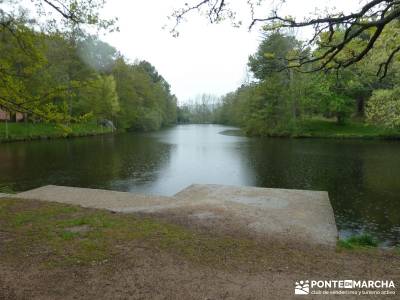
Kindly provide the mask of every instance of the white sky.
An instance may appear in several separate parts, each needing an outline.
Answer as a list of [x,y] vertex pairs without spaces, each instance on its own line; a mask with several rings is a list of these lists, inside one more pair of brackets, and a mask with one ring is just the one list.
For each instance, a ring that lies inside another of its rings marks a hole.
[[[142,59],[149,61],[170,84],[173,92],[177,95],[179,102],[183,103],[201,93],[221,95],[234,90],[246,79],[246,66],[249,55],[255,52],[260,40],[258,29],[248,32],[247,23],[240,29],[232,28],[229,23],[214,25],[209,24],[206,20],[195,15],[179,27],[180,35],[177,39],[172,37],[168,30],[161,29],[165,24],[169,24],[167,18],[175,8],[180,7],[186,2],[191,3],[196,0],[108,0],[105,9],[104,15],[118,17],[118,24],[120,32],[109,34],[102,39],[114,46],[125,56],[131,60]],[[324,0],[288,0],[289,5],[282,12],[295,16],[305,16],[314,11],[317,5],[321,10],[328,5],[332,9],[332,1]],[[339,10],[354,11],[359,5],[359,0],[336,0],[334,4]],[[246,14],[247,8],[244,0],[230,0]],[[268,8],[262,12],[268,12]]]

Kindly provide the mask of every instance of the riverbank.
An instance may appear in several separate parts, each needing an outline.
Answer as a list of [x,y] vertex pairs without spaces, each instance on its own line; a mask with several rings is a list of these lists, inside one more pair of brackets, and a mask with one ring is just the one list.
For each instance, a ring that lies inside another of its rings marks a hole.
[[63,128],[55,124],[47,123],[10,123],[0,122],[0,143],[3,142],[26,141],[33,140],[48,139],[67,138],[74,137],[91,136],[111,133],[113,129],[97,125],[95,122],[91,123],[84,123],[72,124],[66,129]]
[[338,124],[332,120],[313,119],[309,120],[305,120],[300,122],[297,130],[293,133],[293,137],[305,137],[328,138],[349,138],[372,139],[400,139],[400,130],[385,128],[358,122],[350,121],[344,124]]
[[377,250],[341,250],[331,252],[316,248],[310,249],[291,246],[266,239],[260,242],[235,234],[223,235],[188,227],[169,220],[130,214],[117,214],[105,211],[60,204],[29,200],[0,199],[0,244],[4,245],[0,250],[0,298],[42,298],[61,299],[78,297],[99,299],[108,298],[152,299],[157,298],[190,299],[285,299],[293,297],[295,280],[304,279],[385,279],[399,281],[400,256],[393,252]]
[[[299,121],[293,132],[285,131],[287,132],[278,132],[272,135],[272,137],[281,137],[304,138],[326,138],[347,139],[351,138],[356,139],[391,139],[395,140],[400,139],[400,130],[384,128],[367,124],[360,122],[348,122],[344,124],[338,124],[332,120],[324,119],[311,119]],[[236,130],[228,130],[221,132],[221,134],[239,136],[252,136],[252,134],[240,129]]]

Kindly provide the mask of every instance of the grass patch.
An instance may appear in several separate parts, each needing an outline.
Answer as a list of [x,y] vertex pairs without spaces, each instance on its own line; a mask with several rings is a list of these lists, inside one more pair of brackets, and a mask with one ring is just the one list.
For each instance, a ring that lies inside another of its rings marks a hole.
[[6,129],[6,122],[0,122],[0,141],[9,141],[28,140],[41,139],[56,138],[80,136],[84,136],[102,134],[111,132],[112,129],[99,126],[94,122],[87,123],[71,124],[70,131],[66,131],[58,125],[49,123],[10,123],[7,124],[8,130],[8,136]]
[[346,239],[338,241],[338,247],[344,249],[351,249],[370,248],[374,248],[378,247],[379,243],[377,239],[368,234],[361,234],[363,235],[352,236]]
[[[221,264],[228,259],[246,262],[250,257],[255,258],[263,256],[264,252],[256,246],[255,242],[251,240],[214,236],[197,233],[180,226],[167,223],[153,219],[136,217],[132,215],[125,215],[113,214],[105,211],[85,209],[77,207],[54,203],[8,199],[1,199],[0,204],[0,223],[1,233],[5,234],[8,238],[2,253],[6,260],[16,262],[30,258],[47,266],[64,266],[100,264],[110,259],[121,251],[118,246],[137,244],[156,249],[162,249],[183,256],[192,261],[204,264]],[[78,226],[84,226],[85,230],[70,231]]]
[[395,129],[389,129],[371,125],[360,122],[350,122],[340,125],[332,120],[324,119],[307,119],[299,122],[296,130],[293,136],[296,137],[310,137],[333,138],[366,138],[373,139],[371,138],[392,139],[400,139],[400,131]]
[[16,193],[12,188],[8,186],[4,186],[0,185],[0,193],[9,194],[14,194]]

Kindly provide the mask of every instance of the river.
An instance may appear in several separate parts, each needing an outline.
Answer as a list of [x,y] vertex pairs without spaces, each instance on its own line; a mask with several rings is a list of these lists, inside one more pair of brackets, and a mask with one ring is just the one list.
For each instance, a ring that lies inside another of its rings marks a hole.
[[256,186],[260,187],[323,190],[328,191],[335,214],[336,221],[342,237],[365,232],[371,233],[388,246],[400,243],[400,142],[391,141],[317,139],[253,138],[224,135],[219,133],[232,128],[218,125],[181,125],[153,133],[132,133],[82,138],[0,144],[0,186],[20,191],[50,184],[96,188],[164,195],[171,195],[193,183],[207,183]]

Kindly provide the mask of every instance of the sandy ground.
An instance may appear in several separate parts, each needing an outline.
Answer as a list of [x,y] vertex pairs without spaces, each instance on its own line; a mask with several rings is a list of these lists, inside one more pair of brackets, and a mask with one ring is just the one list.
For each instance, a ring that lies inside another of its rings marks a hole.
[[[115,245],[116,253],[112,258],[97,265],[66,267],[43,267],[43,263],[46,259],[46,254],[40,254],[40,249],[32,249],[33,256],[28,256],[22,261],[4,261],[0,254],[0,299],[189,299],[302,299],[302,296],[294,296],[294,286],[296,281],[303,280],[355,279],[378,280],[385,279],[394,280],[398,287],[400,283],[400,255],[385,251],[346,251],[334,252],[319,248],[290,244],[279,241],[265,239],[257,245],[264,253],[262,261],[248,253],[242,254],[248,256],[246,262],[239,262],[227,256],[218,263],[211,265],[200,261],[194,262],[176,253],[149,246],[147,243],[138,241]],[[304,299],[355,299],[354,296],[309,296]],[[4,234],[0,231],[0,246],[13,238]],[[395,297],[363,296],[356,299],[389,299]],[[239,235],[233,231],[226,234],[232,237]],[[163,222],[168,219],[168,215],[162,215]],[[170,221],[177,223],[177,219],[173,217]],[[207,228],[196,228],[201,231]]]
[[[303,253],[287,260],[288,250],[269,249],[272,259],[261,264],[251,260],[247,265],[238,265],[228,261],[218,266],[205,266],[191,263],[178,256],[139,245],[126,245],[123,253],[101,265],[86,267],[43,269],[37,266],[35,262],[28,259],[24,264],[14,265],[1,261],[0,266],[0,299],[7,299],[294,299],[294,282],[303,279],[377,279],[388,278],[399,283],[400,277],[400,259],[387,254],[350,253],[327,255],[320,253]],[[338,296],[321,296],[320,299],[354,299],[354,297]],[[362,299],[374,297],[363,296]],[[377,295],[376,299],[382,299]]]

